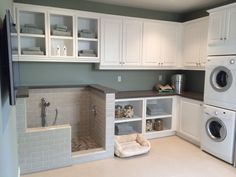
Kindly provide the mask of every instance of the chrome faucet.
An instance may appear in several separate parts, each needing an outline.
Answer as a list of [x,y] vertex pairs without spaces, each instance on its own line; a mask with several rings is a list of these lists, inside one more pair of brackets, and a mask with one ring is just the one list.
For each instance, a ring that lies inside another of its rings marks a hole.
[[45,98],[42,98],[41,101],[41,117],[42,127],[45,127],[47,123],[46,120],[46,107],[49,107],[50,106],[50,102],[47,102]]

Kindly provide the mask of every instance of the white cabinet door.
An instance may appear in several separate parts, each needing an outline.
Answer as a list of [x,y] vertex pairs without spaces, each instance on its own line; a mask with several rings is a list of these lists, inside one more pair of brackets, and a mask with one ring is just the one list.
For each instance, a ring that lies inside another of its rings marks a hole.
[[209,47],[214,46],[223,45],[224,43],[223,37],[225,24],[226,15],[226,11],[224,10],[220,10],[222,11],[213,12],[215,13],[210,13],[209,23],[208,40],[208,45]]
[[226,28],[225,33],[223,37],[225,41],[225,44],[228,48],[228,50],[233,50],[234,52],[230,54],[235,54],[236,52],[236,7],[234,8],[229,9],[227,15]]
[[178,27],[175,25],[177,24],[163,24],[161,28],[161,33],[160,33],[162,37],[161,48],[161,54],[162,66],[176,66],[177,60],[177,55],[178,37]]
[[160,64],[161,46],[161,39],[160,26],[158,23],[152,22],[144,22],[143,41],[143,56],[142,61],[143,59],[143,65],[148,65],[153,66],[158,65],[159,62]]
[[142,54],[141,56],[142,50],[142,28],[143,24],[142,21],[133,19],[125,18],[124,17],[123,26],[123,64],[129,66],[138,66],[141,64],[141,60]]
[[122,19],[120,18],[102,18],[101,21],[101,65],[106,66],[104,65],[116,66],[121,64],[122,54]]
[[198,27],[197,23],[189,23],[184,26],[183,44],[183,57],[184,63],[183,61],[184,66],[196,66],[196,64],[198,60],[199,50],[200,52],[199,44],[200,40],[200,36],[199,31],[200,33],[199,26]]
[[197,144],[201,143],[200,142],[200,138],[202,113],[202,102],[190,99],[185,98],[181,98],[180,102],[180,106],[179,127],[179,131],[181,134],[189,139],[190,139]]
[[187,22],[184,27],[183,42],[183,57],[184,63],[183,61],[184,66],[194,66],[199,67],[204,66],[207,58],[207,53],[208,25],[208,19],[209,18],[206,17],[199,19],[191,21],[192,22]]
[[212,11],[210,10],[209,28],[208,39],[208,55],[231,55],[236,54],[236,19],[235,21],[236,15],[236,5],[231,5],[233,6],[223,9],[225,10],[219,9],[215,9]]
[[205,66],[205,65],[207,58],[208,54],[207,53],[207,48],[208,42],[207,44],[208,36],[208,27],[209,23],[208,18],[205,18],[199,22],[200,37],[200,41],[199,48],[200,46],[199,53],[199,60],[200,66]]

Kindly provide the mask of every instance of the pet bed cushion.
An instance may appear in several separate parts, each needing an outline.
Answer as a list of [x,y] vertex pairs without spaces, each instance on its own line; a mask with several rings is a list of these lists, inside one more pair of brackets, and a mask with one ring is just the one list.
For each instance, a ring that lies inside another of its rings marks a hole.
[[150,151],[151,145],[149,141],[144,138],[142,134],[140,134],[134,133],[136,134],[125,135],[115,136],[115,155],[119,157],[129,157],[146,153]]

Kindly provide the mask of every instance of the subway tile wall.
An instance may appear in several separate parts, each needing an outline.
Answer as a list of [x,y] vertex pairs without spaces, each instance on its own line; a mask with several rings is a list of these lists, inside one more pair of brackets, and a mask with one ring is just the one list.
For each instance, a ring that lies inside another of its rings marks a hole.
[[95,90],[91,90],[90,97],[91,95],[91,106],[90,104],[91,110],[94,109],[94,110],[90,115],[90,128],[91,136],[96,142],[99,146],[104,147],[105,147],[105,142],[106,116],[106,109],[105,111],[106,102],[105,104],[106,99],[106,95],[99,92]]
[[18,140],[18,149],[19,163],[21,170],[22,174],[28,173],[50,169],[55,168],[66,166],[71,164],[71,129],[70,125],[56,126],[53,128],[32,128],[26,129],[26,105],[27,99],[23,98],[19,98],[21,99],[17,99],[16,110],[17,119],[16,117],[17,124]]
[[58,112],[57,122],[56,125],[70,124],[72,128],[72,138],[76,136],[87,136],[91,133],[89,128],[90,124],[89,114],[90,116],[90,90],[86,88],[53,88],[51,89],[33,89],[29,91],[29,97],[27,100],[27,128],[37,127],[41,127],[41,99],[44,98],[49,102],[50,102],[50,106],[46,108],[46,112],[47,116],[46,118],[48,127],[52,125],[56,115],[56,108]]
[[[114,121],[115,101],[115,94],[113,93],[109,94],[105,94],[92,89],[91,92],[91,97],[93,101],[91,101],[91,103],[95,103],[97,108],[98,114],[102,114],[97,117],[95,122],[98,122],[94,126],[96,130],[92,130],[95,138],[101,138],[102,141],[99,143],[105,143],[105,145],[104,150],[97,152],[72,156],[72,163],[74,164],[83,163],[106,158],[110,158],[114,156]],[[101,124],[97,121],[99,120],[104,123]],[[99,132],[97,130],[101,129]],[[101,107],[106,106],[103,108]],[[93,128],[92,125],[91,128]]]

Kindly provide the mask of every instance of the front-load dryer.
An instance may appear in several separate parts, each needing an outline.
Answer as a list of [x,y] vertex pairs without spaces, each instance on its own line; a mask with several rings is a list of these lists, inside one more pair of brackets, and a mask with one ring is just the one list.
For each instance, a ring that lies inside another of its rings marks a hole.
[[234,154],[235,132],[236,114],[235,112],[219,108],[214,107],[212,106],[204,105],[204,113],[202,122],[201,143],[201,149],[227,162],[231,164],[235,163],[234,162]]
[[215,57],[209,57],[206,64],[205,84],[204,93],[204,103],[210,105],[228,109],[236,111],[236,56],[219,56]]

